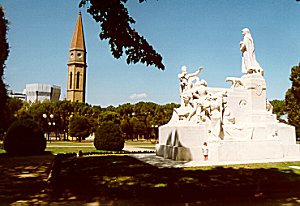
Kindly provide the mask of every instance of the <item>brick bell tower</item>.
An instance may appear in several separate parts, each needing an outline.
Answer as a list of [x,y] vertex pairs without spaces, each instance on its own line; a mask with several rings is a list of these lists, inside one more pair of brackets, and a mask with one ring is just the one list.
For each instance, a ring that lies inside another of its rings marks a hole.
[[79,12],[74,32],[69,52],[68,65],[68,73],[67,96],[67,100],[70,100],[72,102],[85,102],[86,84],[86,70],[87,66],[86,61],[86,51],[84,37],[82,22],[81,12],[79,10]]

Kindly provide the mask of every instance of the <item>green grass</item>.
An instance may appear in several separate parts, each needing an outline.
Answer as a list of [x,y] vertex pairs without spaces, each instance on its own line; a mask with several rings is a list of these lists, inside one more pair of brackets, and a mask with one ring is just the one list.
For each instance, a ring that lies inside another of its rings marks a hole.
[[96,152],[100,150],[96,150],[95,147],[76,147],[72,148],[68,147],[47,147],[45,151],[48,151],[52,153],[53,154],[59,154],[64,153],[62,154],[69,153],[77,153],[81,150],[84,153],[92,152]]
[[[258,203],[262,205],[280,205],[285,204],[296,205],[300,203],[300,162],[265,163],[253,164],[183,168],[158,168],[145,163],[127,155],[100,155],[84,156],[80,158],[74,157],[60,156],[62,159],[53,171],[53,176],[46,185],[47,178],[55,155],[49,155],[22,157],[11,157],[5,154],[0,154],[0,202],[10,204],[18,200],[23,199],[30,203],[40,203],[46,204],[53,202],[57,205],[66,203],[70,205],[81,205],[88,202],[94,202],[100,200],[114,201],[116,205],[158,205],[162,203],[166,205],[181,205],[185,203],[209,205],[221,205],[227,203],[231,205],[252,205]],[[63,152],[65,153],[68,146],[76,145],[75,149],[82,148],[92,149],[88,143],[68,143],[52,142],[52,146],[63,146]]]
[[153,147],[153,148],[155,147],[155,143],[149,141],[149,142],[144,141],[146,142],[131,141],[127,141],[126,140],[125,145],[129,146],[133,146],[146,147]]
[[[249,164],[229,165],[225,165],[221,167],[227,169],[225,168],[240,169],[250,169],[248,170],[255,169],[262,169],[260,168],[267,169],[277,169],[281,172],[286,173],[292,173],[300,175],[300,162],[275,162],[273,163],[255,163]],[[189,171],[206,170],[210,170],[218,168],[220,166],[200,166],[202,167],[197,167],[183,168],[183,170]]]
[[[10,205],[17,200],[36,199],[41,195],[42,196],[41,192],[46,188],[47,184],[47,179],[55,156],[50,154],[35,156],[21,156],[13,157],[6,154],[0,154],[0,205]],[[24,205],[22,204],[15,204],[18,205]],[[32,205],[30,204],[23,204],[26,205]]]
[[52,153],[52,154],[67,153],[78,153],[80,150],[85,153],[86,152],[95,152],[97,151],[93,144],[93,142],[49,142],[48,141],[47,146],[45,151],[48,151]]
[[93,142],[80,142],[64,141],[53,141],[51,142],[47,142],[47,146],[52,146],[50,147],[59,146],[87,146],[94,147]]
[[87,201],[98,199],[117,200],[127,201],[134,200],[153,204],[160,203],[166,203],[170,204],[181,203],[192,203],[207,202],[215,204],[219,202],[227,202],[239,205],[245,205],[242,203],[259,203],[263,202],[272,205],[290,202],[295,203],[300,203],[300,176],[299,170],[290,168],[290,166],[300,166],[300,162],[278,163],[254,164],[228,166],[188,168],[183,169],[173,168],[158,168],[147,164],[126,155],[112,156],[109,155],[105,156],[87,156],[82,158],[66,157],[61,160],[59,175],[52,180],[55,188],[52,192],[57,195],[57,198],[66,200],[71,197],[76,200]]
[[[54,154],[65,153],[78,153],[80,149],[83,153],[94,152],[100,152],[100,150],[96,150],[94,146],[93,142],[80,142],[62,141],[54,141],[50,142],[47,142],[47,146],[45,151],[46,151],[50,152]],[[126,141],[125,144],[127,146],[132,146],[140,148],[141,152],[144,149],[154,149],[156,145],[150,142],[140,142],[130,141]],[[0,142],[0,154],[5,152],[5,151],[2,146],[2,142]]]

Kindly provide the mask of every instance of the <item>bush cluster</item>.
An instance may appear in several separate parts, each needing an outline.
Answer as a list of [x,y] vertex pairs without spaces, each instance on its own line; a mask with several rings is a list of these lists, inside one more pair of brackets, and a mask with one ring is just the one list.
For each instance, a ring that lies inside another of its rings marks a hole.
[[7,153],[17,155],[27,155],[40,154],[45,150],[46,146],[46,139],[45,139],[42,131],[38,124],[34,121],[30,119],[25,119],[21,120],[18,120],[13,123],[8,130],[3,143],[4,148]]
[[124,139],[122,136],[122,134],[121,129],[119,125],[112,122],[105,122],[96,130],[95,134],[94,145],[97,150],[106,150],[119,151],[123,149],[124,147]]

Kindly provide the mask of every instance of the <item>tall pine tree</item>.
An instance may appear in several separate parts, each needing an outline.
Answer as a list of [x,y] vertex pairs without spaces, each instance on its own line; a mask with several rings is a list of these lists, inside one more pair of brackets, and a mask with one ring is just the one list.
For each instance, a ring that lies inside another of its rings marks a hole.
[[292,85],[291,87],[286,93],[285,99],[286,107],[288,115],[288,123],[296,127],[296,134],[297,138],[300,138],[300,62],[299,65],[292,68],[290,78]]

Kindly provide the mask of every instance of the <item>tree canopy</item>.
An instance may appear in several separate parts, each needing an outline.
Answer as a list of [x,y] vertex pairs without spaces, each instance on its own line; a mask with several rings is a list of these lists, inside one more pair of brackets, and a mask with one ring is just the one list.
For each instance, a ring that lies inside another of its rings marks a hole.
[[0,140],[4,129],[3,127],[5,124],[5,118],[4,114],[7,98],[7,93],[6,86],[3,81],[4,70],[5,66],[5,62],[8,56],[9,52],[9,45],[7,41],[7,38],[8,22],[4,15],[3,7],[0,4]]
[[278,100],[277,99],[270,101],[270,102],[273,107],[273,113],[276,114],[277,118],[280,122],[282,122],[286,123],[286,121],[284,117],[287,113],[287,109],[286,107],[285,100]]
[[[79,7],[87,6],[87,12],[91,14],[95,21],[100,24],[101,31],[99,36],[101,40],[108,40],[111,50],[113,56],[118,59],[123,55],[125,51],[126,59],[127,64],[135,64],[139,62],[148,65],[146,66],[153,65],[158,68],[164,70],[165,66],[162,62],[162,58],[160,54],[156,52],[152,46],[148,43],[146,39],[142,36],[134,29],[130,26],[136,22],[131,16],[129,16],[127,8],[123,5],[128,1],[126,0],[81,0]],[[140,4],[146,0],[139,0]]]
[[90,135],[90,126],[87,118],[83,116],[75,116],[70,119],[70,126],[69,124],[70,130],[70,135],[73,137],[77,137],[79,141],[80,142]]
[[296,134],[299,139],[300,135],[300,62],[298,66],[294,66],[291,70],[290,81],[291,79],[292,84],[291,88],[286,92],[285,100],[287,112],[288,114],[288,123],[296,127]]
[[[150,102],[141,102],[134,104],[126,103],[116,107],[110,106],[106,108],[102,108],[99,106],[92,106],[85,103],[71,102],[66,100],[54,102],[47,101],[34,103],[30,105],[26,102],[21,102],[14,99],[9,99],[8,106],[11,119],[10,122],[20,119],[30,118],[38,122],[43,131],[50,133],[55,131],[58,134],[63,135],[63,139],[66,140],[67,133],[74,137],[79,137],[83,138],[87,136],[75,134],[78,125],[80,131],[86,131],[87,135],[95,132],[99,126],[106,122],[112,122],[120,126],[125,139],[131,139],[140,137],[147,138],[157,138],[157,132],[158,126],[165,124],[170,120],[174,108],[180,105],[172,103],[164,105],[160,105]],[[49,128],[49,121],[55,122],[55,128]],[[80,128],[80,124],[84,124],[84,128]],[[49,118],[52,113],[52,119]],[[84,123],[80,123],[81,120]],[[71,126],[71,121],[73,122]]]

